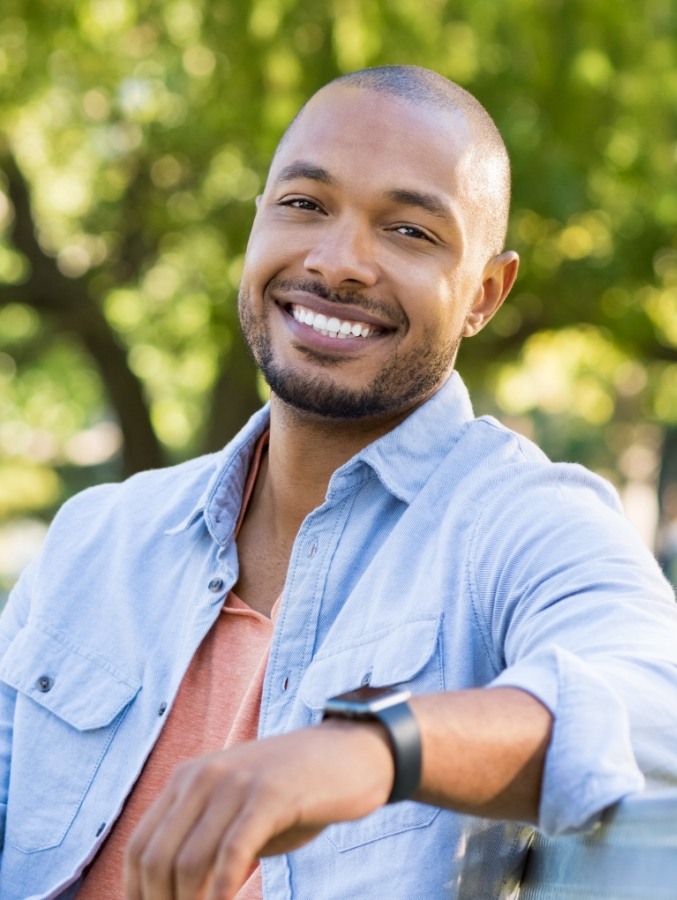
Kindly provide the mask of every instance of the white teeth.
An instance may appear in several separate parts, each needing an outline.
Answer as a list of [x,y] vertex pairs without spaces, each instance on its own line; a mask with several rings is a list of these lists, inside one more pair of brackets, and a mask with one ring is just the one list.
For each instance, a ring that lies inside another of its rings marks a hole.
[[372,327],[366,324],[347,320],[341,320],[336,317],[327,318],[324,314],[315,314],[311,311],[301,306],[291,305],[291,313],[296,320],[311,327],[324,336],[340,337],[344,339],[349,336],[366,337],[373,333]]

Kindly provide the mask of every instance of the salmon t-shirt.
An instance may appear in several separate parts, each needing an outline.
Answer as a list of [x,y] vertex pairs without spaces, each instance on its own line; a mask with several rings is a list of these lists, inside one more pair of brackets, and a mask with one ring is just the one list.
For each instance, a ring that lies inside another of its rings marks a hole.
[[[218,618],[200,645],[185,675],[165,725],[111,833],[86,874],[77,900],[124,900],[123,870],[126,847],[133,832],[143,815],[164,787],[177,764],[182,761],[256,738],[264,677],[279,599],[273,608],[270,619],[250,607],[231,591]],[[258,864],[237,895],[237,900],[262,900],[261,870]],[[267,441],[265,434],[257,446],[244,494],[241,521],[253,488]]]

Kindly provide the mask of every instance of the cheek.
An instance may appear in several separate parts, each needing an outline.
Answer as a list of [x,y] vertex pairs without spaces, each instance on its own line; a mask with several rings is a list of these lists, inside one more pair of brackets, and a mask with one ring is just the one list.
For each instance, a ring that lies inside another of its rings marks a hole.
[[269,243],[264,236],[258,236],[252,233],[246,249],[243,272],[256,272],[261,268],[266,258],[269,258],[271,249],[268,245]]
[[457,277],[443,279],[438,291],[439,303],[438,313],[440,324],[445,326],[448,330],[460,331],[464,326],[467,316],[472,304],[474,285],[467,279]]
[[287,240],[280,235],[267,229],[265,233],[253,233],[246,252],[241,280],[242,285],[253,291],[263,291],[272,278],[289,269],[294,259],[294,253]]
[[429,280],[426,285],[421,285],[417,300],[415,295],[415,307],[413,314],[418,314],[428,329],[445,333],[460,327],[463,320],[462,310],[463,306],[457,290],[457,286],[448,277],[440,276],[438,278]]

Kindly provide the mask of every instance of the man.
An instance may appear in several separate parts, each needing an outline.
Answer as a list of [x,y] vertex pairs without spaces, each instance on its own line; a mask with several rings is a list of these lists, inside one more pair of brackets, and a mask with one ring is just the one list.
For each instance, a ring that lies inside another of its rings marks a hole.
[[[22,578],[1,623],[3,801],[7,808],[0,890],[1,897],[122,897],[132,900],[207,898],[488,897],[508,889],[523,862],[529,822],[554,835],[591,824],[605,807],[645,785],[675,781],[668,737],[677,724],[677,620],[673,598],[655,563],[623,518],[610,488],[577,466],[551,464],[536,447],[488,418],[475,419],[454,364],[460,340],[478,332],[500,308],[516,277],[517,256],[503,250],[509,191],[508,156],[494,125],[474,97],[435,74],[412,66],[362,71],[337,80],[310,99],[278,147],[252,229],[239,296],[243,332],[272,392],[270,403],[221,454],[89,491],[71,501],[55,520],[41,557]],[[368,684],[389,712],[356,701],[331,699]],[[413,696],[391,699],[381,688],[404,685]]]

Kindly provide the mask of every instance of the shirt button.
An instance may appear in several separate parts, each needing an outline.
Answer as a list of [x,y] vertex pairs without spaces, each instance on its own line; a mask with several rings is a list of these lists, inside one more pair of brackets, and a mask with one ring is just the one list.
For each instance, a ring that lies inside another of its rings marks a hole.
[[317,544],[313,543],[309,548],[308,553],[308,555],[311,559],[315,554],[317,550]]
[[36,684],[37,689],[41,692],[45,693],[50,691],[54,684],[54,680],[51,676],[43,675],[37,679]]
[[208,586],[209,591],[213,593],[217,593],[221,591],[224,585],[224,582],[222,578],[217,577],[212,579],[209,583]]

